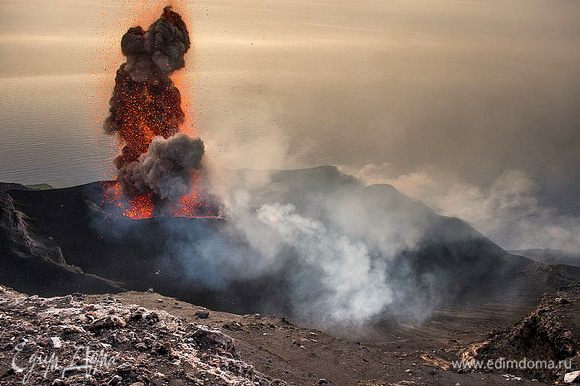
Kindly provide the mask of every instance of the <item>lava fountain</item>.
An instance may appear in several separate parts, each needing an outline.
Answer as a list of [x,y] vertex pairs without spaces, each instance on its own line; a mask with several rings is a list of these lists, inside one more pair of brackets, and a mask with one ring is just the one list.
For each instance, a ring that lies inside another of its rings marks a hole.
[[170,7],[166,7],[161,16],[146,30],[139,26],[130,28],[121,39],[121,47],[126,60],[117,71],[113,93],[110,102],[110,114],[104,125],[105,132],[116,136],[122,145],[122,150],[114,161],[117,171],[116,184],[106,194],[107,201],[115,203],[126,217],[140,219],[161,216],[195,217],[213,215],[216,210],[204,202],[204,194],[200,188],[202,161],[205,150],[203,141],[185,133],[181,93],[171,78],[172,73],[185,67],[184,56],[191,46],[188,30],[181,16]]

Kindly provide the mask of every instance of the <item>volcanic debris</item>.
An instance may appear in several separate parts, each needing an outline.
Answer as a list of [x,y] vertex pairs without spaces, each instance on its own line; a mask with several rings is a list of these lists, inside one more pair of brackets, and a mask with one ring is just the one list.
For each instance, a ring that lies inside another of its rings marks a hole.
[[63,385],[67,384],[116,385],[284,385],[283,381],[271,380],[240,359],[237,353],[234,340],[220,331],[206,326],[188,323],[163,311],[154,311],[134,305],[127,307],[111,297],[93,304],[83,303],[82,295],[48,298],[23,295],[0,286],[0,384],[15,384],[23,382],[30,384]]
[[[484,341],[473,343],[461,354],[465,361],[485,360],[502,358],[517,359],[523,359],[535,361],[552,361],[556,364],[560,363],[564,364],[568,363],[571,367],[580,366],[580,341],[579,330],[580,326],[578,309],[580,308],[580,285],[571,285],[554,294],[546,294],[536,308],[527,316],[508,329],[490,333]],[[521,370],[536,378],[546,381],[562,380],[571,369],[564,366],[555,366],[551,369],[544,366],[540,368],[530,368]]]

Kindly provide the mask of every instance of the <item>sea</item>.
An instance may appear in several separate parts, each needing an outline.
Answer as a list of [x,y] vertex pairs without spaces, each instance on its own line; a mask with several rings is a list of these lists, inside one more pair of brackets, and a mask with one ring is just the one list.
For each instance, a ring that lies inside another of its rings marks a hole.
[[112,161],[119,148],[115,138],[105,134],[102,129],[102,122],[107,116],[108,98],[113,82],[111,74],[80,74],[78,75],[56,75],[3,78],[0,92],[0,182],[13,182],[25,184],[48,184],[54,187],[65,187],[114,177]]

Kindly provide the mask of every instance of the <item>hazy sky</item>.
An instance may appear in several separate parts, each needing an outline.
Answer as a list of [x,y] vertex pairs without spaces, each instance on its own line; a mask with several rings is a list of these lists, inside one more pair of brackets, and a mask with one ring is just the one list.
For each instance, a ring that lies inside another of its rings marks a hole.
[[[179,1],[186,12],[195,47],[189,58],[186,93],[191,95],[195,125],[225,162],[238,167],[294,167],[333,163],[359,169],[368,164],[383,165],[388,178],[420,172],[449,176],[476,186],[489,186],[507,170],[520,170],[537,184],[541,200],[564,211],[580,212],[580,2],[573,0],[481,0],[251,1]],[[0,4],[0,78],[36,77],[50,75],[103,74],[99,84],[80,82],[79,95],[90,96],[86,103],[91,115],[106,117],[107,94],[116,68],[121,62],[118,42],[127,27],[158,14],[166,1],[58,0],[3,0]]]

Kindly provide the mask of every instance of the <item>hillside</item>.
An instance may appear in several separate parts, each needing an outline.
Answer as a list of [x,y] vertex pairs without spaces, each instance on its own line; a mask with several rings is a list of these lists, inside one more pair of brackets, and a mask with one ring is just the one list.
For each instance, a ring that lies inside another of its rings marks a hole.
[[[294,317],[303,317],[289,288],[297,274],[308,278],[315,273],[310,265],[299,259],[293,249],[283,248],[276,257],[276,264],[256,271],[223,271],[235,257],[261,263],[261,259],[245,234],[239,232],[239,226],[227,218],[166,218],[136,221],[109,217],[101,208],[103,183],[95,183],[71,188],[47,190],[11,189],[2,205],[4,225],[1,230],[4,266],[0,279],[19,290],[46,295],[64,294],[71,291],[94,292],[114,292],[122,288],[142,291],[153,288],[161,293],[215,309],[241,313],[266,312]],[[392,299],[386,308],[400,314],[417,314],[417,310],[431,309],[440,306],[466,303],[481,299],[533,303],[545,290],[568,283],[578,272],[553,269],[506,252],[462,221],[437,215],[427,207],[404,196],[391,186],[379,185],[364,187],[351,177],[341,174],[334,166],[313,169],[273,172],[267,184],[249,191],[249,208],[258,208],[264,204],[281,203],[293,205],[298,215],[324,224],[355,242],[364,243],[372,260],[386,267],[385,275],[391,286]],[[22,238],[33,240],[34,247],[22,248]],[[240,180],[255,172],[247,171],[238,175]],[[208,249],[217,251],[206,257]]]

